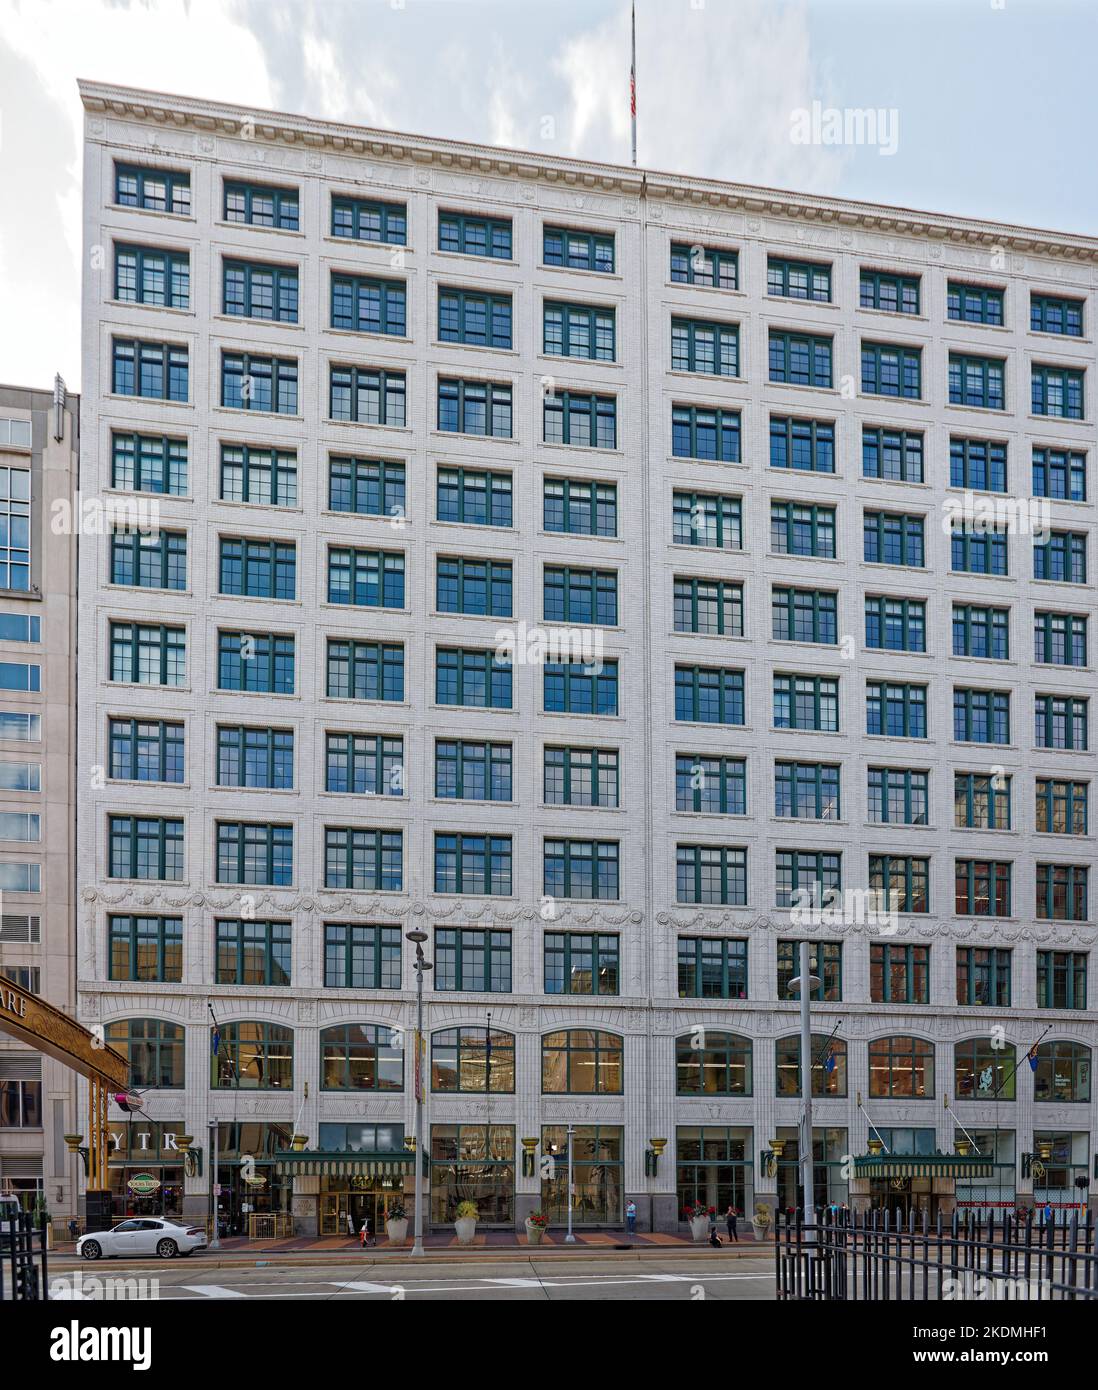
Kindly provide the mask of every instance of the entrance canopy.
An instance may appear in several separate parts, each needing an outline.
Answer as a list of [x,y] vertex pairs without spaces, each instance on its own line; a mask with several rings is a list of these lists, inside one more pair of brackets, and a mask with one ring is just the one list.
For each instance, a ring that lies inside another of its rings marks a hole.
[[326,1177],[397,1177],[412,1173],[414,1169],[414,1153],[374,1152],[304,1151],[278,1151],[274,1153],[275,1169],[279,1176]]
[[987,1178],[995,1175],[995,1167],[992,1159],[976,1155],[958,1155],[900,1156],[883,1154],[856,1156],[854,1160],[855,1177],[862,1179],[879,1179],[946,1178],[950,1179]]
[[0,980],[0,1032],[7,1034],[113,1091],[125,1091],[129,1084],[129,1065],[122,1055],[65,1013],[38,996]]

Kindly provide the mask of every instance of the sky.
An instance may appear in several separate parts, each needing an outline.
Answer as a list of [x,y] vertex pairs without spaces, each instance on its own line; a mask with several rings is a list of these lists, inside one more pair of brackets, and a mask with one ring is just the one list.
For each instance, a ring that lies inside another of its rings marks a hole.
[[[0,382],[48,387],[57,370],[79,390],[81,109],[75,84],[78,77],[431,135],[629,163],[629,0],[0,0]],[[638,160],[645,167],[1093,234],[1098,231],[1098,181],[1093,177],[1092,142],[1098,119],[1093,57],[1098,50],[1098,4],[1093,0],[637,0]],[[817,102],[819,112],[852,110],[885,112],[878,143],[804,143],[799,123]]]

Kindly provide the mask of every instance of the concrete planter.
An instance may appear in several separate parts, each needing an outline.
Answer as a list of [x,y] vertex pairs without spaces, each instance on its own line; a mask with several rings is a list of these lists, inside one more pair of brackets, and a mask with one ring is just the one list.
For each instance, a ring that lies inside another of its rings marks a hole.
[[764,1241],[768,1238],[769,1226],[769,1222],[760,1222],[753,1219],[752,1225],[756,1241]]
[[701,1216],[690,1219],[690,1224],[693,1242],[700,1243],[708,1240],[709,1225],[709,1220],[708,1216]]
[[528,1219],[525,1223],[525,1229],[529,1245],[540,1245],[545,1231],[544,1226],[533,1224]]
[[460,1218],[455,1220],[455,1230],[459,1244],[466,1245],[471,1244],[475,1237],[476,1227],[476,1218]]
[[391,1218],[386,1223],[386,1234],[391,1244],[401,1244],[406,1240],[409,1222],[407,1218]]

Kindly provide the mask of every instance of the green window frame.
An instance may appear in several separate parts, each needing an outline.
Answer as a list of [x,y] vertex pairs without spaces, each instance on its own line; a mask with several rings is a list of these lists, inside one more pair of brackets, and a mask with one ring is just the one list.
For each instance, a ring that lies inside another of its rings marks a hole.
[[507,528],[513,526],[513,480],[511,474],[484,470],[439,466],[436,478],[436,521]]
[[748,940],[744,938],[679,937],[677,945],[677,990],[679,998],[716,998],[746,1000],[749,996]]
[[404,1049],[402,1037],[384,1025],[349,1023],[322,1029],[319,1035],[321,1091],[386,1092],[401,1092],[404,1085]]
[[809,676],[778,672],[773,675],[773,727],[778,728],[797,728],[823,732],[837,732],[839,727],[838,679],[833,677]]
[[887,910],[912,914],[925,914],[929,912],[929,857],[870,854],[868,864],[870,890],[878,895],[877,899]]
[[771,415],[769,425],[770,452],[769,457],[770,467],[835,474],[835,422],[831,421]]
[[297,267],[224,258],[222,284],[223,290],[222,311],[225,315],[297,324],[299,309],[299,277]]
[[620,755],[617,749],[569,746],[546,745],[543,752],[543,799],[547,805],[573,805],[615,808],[620,804]]
[[111,431],[111,488],[122,490],[184,496],[188,490],[188,443],[186,439]]
[[1084,321],[1085,303],[1083,299],[1041,294],[1031,291],[1031,314],[1030,331],[1077,337],[1082,337],[1084,333]]
[[563,566],[545,565],[543,571],[543,619],[548,622],[617,626],[619,619],[617,571]]
[[[847,1095],[848,1075],[846,1042],[836,1037],[813,1033],[810,1038],[811,1091],[814,1098],[843,1097]],[[802,1042],[800,1034],[791,1034],[775,1040],[775,1096],[780,1097],[802,1096],[801,1048]],[[816,1140],[814,1146],[814,1159],[818,1153],[822,1158],[824,1144]],[[845,1144],[845,1131],[827,1131],[828,1136],[840,1134]]]
[[866,681],[867,735],[925,739],[927,735],[927,685],[908,682],[899,683],[876,681]]
[[324,988],[371,989],[386,989],[397,990],[401,989],[403,942],[400,928],[368,923],[325,922],[325,927]]
[[510,896],[512,891],[512,837],[436,832],[434,839],[434,892],[445,893]]
[[352,733],[328,730],[325,734],[325,773],[324,790],[331,793],[364,796],[403,796],[405,788],[404,737],[374,733]]
[[113,621],[109,624],[110,640],[110,681],[115,682],[180,687],[186,682],[186,630],[181,627]]
[[696,320],[676,316],[671,318],[671,370],[736,378],[740,377],[740,333],[738,324]]
[[[745,682],[743,670],[733,668],[675,665],[675,717],[677,721],[740,725],[745,723]],[[712,713],[717,715],[716,719],[707,717]]]
[[953,737],[956,742],[1006,744],[1010,743],[1010,692],[963,687],[953,687]]
[[296,450],[222,442],[220,450],[220,500],[283,507],[296,507],[298,498],[298,471]]
[[1088,921],[1088,907],[1089,870],[1087,865],[1038,863],[1036,873],[1036,902],[1035,915],[1042,920]]
[[274,228],[286,231],[299,231],[300,200],[297,188],[271,186],[226,179],[223,186],[223,216],[225,221]]
[[547,532],[567,534],[600,536],[613,538],[618,536],[618,491],[616,483],[582,479],[545,477],[543,481],[543,527]]
[[989,1036],[962,1039],[954,1044],[954,1093],[960,1101],[1001,1101],[1013,1102],[1016,1098],[1016,1083],[1017,1073],[1015,1045]]
[[108,777],[113,780],[174,783],[181,783],[184,779],[184,759],[185,739],[183,723],[131,718],[109,718],[108,723],[108,746],[109,750]]
[[1038,832],[1073,835],[1088,835],[1088,810],[1089,782],[1060,778],[1038,777],[1036,781],[1036,828]]
[[437,384],[437,427],[439,431],[511,439],[513,427],[513,392],[511,383],[474,381],[456,378],[439,377]]
[[619,991],[620,939],[616,934],[600,933],[546,932],[543,941],[543,987],[546,995],[594,996],[617,996]]
[[611,396],[564,391],[559,393],[546,394],[543,399],[543,441],[580,447],[617,449],[617,399]]
[[955,915],[1000,916],[1009,917],[1011,913],[1012,879],[1012,864],[1008,861],[957,858],[955,862]]
[[373,368],[332,364],[329,367],[329,419],[384,426],[391,428],[404,428],[406,424],[407,398],[407,382],[405,372]]
[[293,879],[293,861],[294,835],[293,826],[263,823],[216,821],[215,826],[217,867],[216,882],[227,884],[254,884],[268,886],[290,886]]
[[842,855],[838,852],[780,848],[775,851],[775,906],[783,908],[794,907],[804,893],[809,893],[813,904],[826,904],[842,887]]
[[613,233],[594,233],[581,229],[547,225],[543,227],[542,260],[546,266],[613,274],[615,267],[615,239]]
[[688,844],[676,844],[676,902],[689,904],[747,906],[747,849],[737,846]]
[[612,362],[616,360],[616,311],[611,307],[546,300],[543,304],[543,351],[546,355]]
[[324,887],[371,891],[401,892],[404,886],[403,869],[404,838],[401,830],[327,825],[324,829]]
[[678,242],[672,242],[670,248],[670,262],[669,277],[671,282],[734,290],[739,289],[739,253],[736,249]]
[[295,685],[295,637],[268,633],[246,633],[221,630],[218,634],[218,689],[264,693],[293,694]]
[[951,351],[948,356],[948,394],[950,404],[982,409],[1005,410],[1005,359],[991,358]]
[[623,1093],[624,1040],[619,1035],[596,1029],[573,1028],[545,1034],[542,1039],[542,1094],[619,1094]]
[[1092,1051],[1085,1044],[1061,1040],[1042,1043],[1036,1049],[1036,1066],[1034,1074],[1034,1103],[1089,1103],[1091,1096],[1091,1083]]
[[184,879],[184,820],[180,818],[116,815],[109,815],[107,819],[108,845],[108,877],[114,878],[178,882]]
[[[821,982],[812,991],[812,1002],[841,1002],[843,981],[842,962],[842,942],[809,941],[809,969]],[[780,938],[776,944],[776,985],[778,1000],[790,999],[790,982],[800,973],[800,939]]]
[[1039,694],[1035,696],[1035,741],[1038,747],[1085,751],[1089,749],[1089,700],[1084,698]]
[[810,262],[768,255],[767,264],[767,295],[818,302],[831,302],[832,268],[830,264]]
[[492,218],[440,210],[438,216],[438,251],[447,253],[479,256],[510,261],[513,257],[512,245],[513,237],[512,221],[508,218]]
[[859,302],[861,308],[917,316],[920,312],[920,276],[862,268],[859,281]]
[[833,340],[830,336],[771,329],[768,338],[769,378],[771,382],[812,386],[818,389],[831,389],[833,382]]
[[954,436],[950,436],[950,487],[1003,493],[1007,491],[1008,469],[1008,444],[1002,441]]
[[921,387],[922,348],[896,344],[863,340],[860,349],[861,371],[861,389],[863,394],[918,400],[922,398]]
[[434,794],[437,798],[506,802],[512,801],[512,773],[513,751],[511,744],[459,739],[435,739],[435,783]]
[[749,1038],[732,1032],[707,1028],[700,1033],[687,1033],[676,1038],[676,1096],[706,1095],[711,1096],[751,1096],[753,1088],[753,1044]]
[[1039,663],[1078,667],[1085,667],[1087,663],[1088,639],[1088,621],[1086,615],[1045,611],[1037,611],[1034,616],[1034,662]]
[[226,787],[256,787],[274,789],[292,789],[293,783],[294,730],[285,728],[255,727],[218,723],[216,731],[216,785]]
[[498,658],[494,652],[478,649],[439,647],[436,651],[436,704],[490,708],[512,708],[513,676],[511,663]]
[[299,380],[298,362],[294,359],[263,356],[221,350],[221,405],[225,408],[268,413],[297,415],[299,400],[298,390]]
[[513,347],[513,316],[512,297],[508,294],[495,294],[446,285],[439,287],[437,298],[437,331],[439,341],[508,350]]
[[742,637],[744,632],[743,584],[739,582],[710,580],[691,576],[676,575],[673,579],[673,625],[675,632]]
[[872,823],[922,825],[928,824],[929,784],[929,773],[916,769],[872,766],[867,769],[868,818]]
[[112,337],[112,365],[111,392],[118,395],[177,403],[189,403],[189,352],[186,345]]
[[954,826],[961,828],[1008,830],[1012,828],[1012,776],[998,773],[954,772]]
[[864,510],[863,515],[863,559],[868,563],[889,564],[912,568],[925,568],[925,517],[921,515],[872,510]]
[[617,660],[602,660],[601,669],[582,660],[546,663],[543,669],[543,705],[546,712],[614,716],[619,715],[619,664]]
[[841,770],[839,764],[830,764],[777,760],[774,765],[775,817],[786,819],[835,820],[841,819],[840,798]]
[[921,432],[899,430],[882,427],[862,426],[862,477],[918,484],[925,482],[924,437]]
[[269,598],[291,601],[296,598],[296,544],[289,542],[228,536],[219,538],[219,593],[225,595]]
[[926,602],[922,600],[895,598],[883,595],[867,595],[864,601],[865,639],[867,649],[926,652]]
[[291,983],[291,922],[251,919],[215,919],[216,984],[288,987]]
[[190,175],[188,171],[132,165],[116,161],[114,168],[115,203],[120,206],[167,213],[178,216],[189,216],[192,207]]
[[552,837],[543,841],[543,893],[550,898],[597,900],[617,900],[620,896],[620,846],[617,841],[607,840]]
[[777,554],[835,559],[836,555],[836,507],[815,504],[804,504],[783,500],[772,500],[770,510],[770,549]]
[[431,1091],[442,1094],[513,1094],[515,1090],[515,1036],[509,1032],[472,1026],[436,1030],[431,1037]]
[[708,548],[739,550],[743,548],[742,520],[742,498],[733,495],[675,490],[673,494],[673,543]]
[[1000,288],[949,280],[947,284],[947,319],[957,321],[997,326],[1004,326],[1004,291]]
[[1086,452],[1033,446],[1032,454],[1032,487],[1034,496],[1079,502],[1087,501],[1087,457]]
[[679,753],[675,760],[676,811],[709,814],[746,815],[746,760],[742,758]]
[[1088,952],[1082,951],[1038,950],[1037,955],[1037,1007],[1042,1008],[1056,1008],[1085,1010],[1087,1006],[1087,978]]
[[114,278],[114,298],[121,302],[183,310],[190,308],[190,261],[188,253],[141,245],[115,243]]
[[405,281],[371,276],[354,275],[332,271],[330,278],[330,326],[333,330],[403,338],[407,336],[407,285]]
[[402,610],[405,606],[405,578],[406,560],[403,552],[330,546],[328,552],[327,579],[327,602],[331,604]]
[[1033,542],[1033,579],[1062,583],[1087,584],[1087,536],[1086,532],[1052,531],[1043,543]]
[[180,1025],[154,1018],[132,1018],[108,1023],[105,1028],[106,1043],[122,1052],[129,1065],[129,1084],[136,1087],[162,1089],[183,1089],[185,1084],[184,1028]]
[[771,614],[773,639],[832,645],[838,642],[837,623],[837,592],[814,590],[783,586],[772,588]]
[[1009,571],[1009,557],[1008,536],[1006,530],[976,530],[955,523],[951,532],[950,567],[954,573],[966,573],[988,575],[1007,575]]
[[672,453],[674,457],[726,463],[741,463],[741,411],[673,404],[672,409]]
[[433,981],[435,992],[458,991],[496,993],[510,993],[512,988],[512,934],[509,930],[435,928]]
[[996,1007],[1010,1007],[1012,983],[1012,949],[957,946],[956,951],[956,998],[959,1005],[980,1005]]
[[110,575],[112,585],[128,586],[164,590],[184,591],[187,586],[187,536],[185,532],[167,531],[144,532],[137,529],[111,531]]
[[953,654],[978,659],[1009,660],[1009,609],[978,605],[954,603],[952,612]]
[[934,1097],[935,1048],[933,1044],[921,1038],[897,1035],[870,1041],[868,1048],[869,1060],[869,1094],[871,1098],[930,1099]]
[[402,246],[407,244],[407,204],[333,195],[331,205],[331,236],[340,238]]
[[181,983],[183,959],[183,917],[130,914],[108,914],[108,978],[114,980],[173,983]]
[[870,1001],[875,1003],[929,1004],[930,947],[926,945],[870,943]]

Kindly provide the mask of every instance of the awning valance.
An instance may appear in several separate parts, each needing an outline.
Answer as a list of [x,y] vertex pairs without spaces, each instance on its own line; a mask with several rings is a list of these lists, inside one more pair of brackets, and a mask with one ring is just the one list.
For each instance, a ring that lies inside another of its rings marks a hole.
[[901,1179],[920,1178],[989,1178],[995,1175],[995,1167],[992,1159],[976,1155],[897,1156],[884,1154],[854,1156],[855,1176],[859,1178]]
[[276,1151],[273,1158],[278,1176],[371,1177],[397,1177],[413,1173],[414,1157],[413,1153],[322,1151]]

